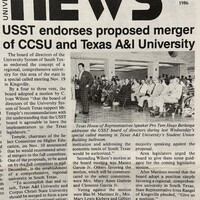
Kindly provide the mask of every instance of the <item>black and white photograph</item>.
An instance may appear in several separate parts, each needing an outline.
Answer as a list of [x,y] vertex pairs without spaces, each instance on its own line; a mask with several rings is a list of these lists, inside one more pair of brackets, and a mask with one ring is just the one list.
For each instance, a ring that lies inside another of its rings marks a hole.
[[174,122],[193,122],[195,112],[194,108],[195,74],[195,51],[165,51],[163,52],[103,52],[99,53],[81,52],[71,53],[71,77],[72,97],[76,102],[76,107],[74,115],[75,123],[122,122],[130,123],[135,122],[165,122],[169,121]]
[[0,56],[1,62],[0,77],[0,200],[200,200],[200,127],[199,122],[200,100],[200,36],[200,0],[38,0],[1,0],[0,28]]

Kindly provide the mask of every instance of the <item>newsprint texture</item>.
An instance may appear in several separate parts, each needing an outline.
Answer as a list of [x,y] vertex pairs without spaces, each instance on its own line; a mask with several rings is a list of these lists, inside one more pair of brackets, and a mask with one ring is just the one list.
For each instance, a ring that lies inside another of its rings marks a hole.
[[200,98],[200,49],[199,12],[200,4],[199,0],[0,0],[0,162],[0,200],[200,200],[200,194],[200,128],[199,124]]

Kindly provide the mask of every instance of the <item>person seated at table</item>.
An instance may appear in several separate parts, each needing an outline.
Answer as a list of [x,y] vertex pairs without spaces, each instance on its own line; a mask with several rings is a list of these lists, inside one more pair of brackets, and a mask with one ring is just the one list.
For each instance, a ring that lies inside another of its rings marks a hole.
[[153,108],[154,109],[150,110],[150,113],[154,115],[158,115],[162,116],[163,114],[164,103],[178,103],[179,99],[181,98],[182,92],[182,87],[179,83],[179,79],[177,78],[175,78],[170,81],[171,82],[169,86],[168,87],[168,91],[165,91],[165,93],[160,95],[160,96],[154,98],[153,101]]

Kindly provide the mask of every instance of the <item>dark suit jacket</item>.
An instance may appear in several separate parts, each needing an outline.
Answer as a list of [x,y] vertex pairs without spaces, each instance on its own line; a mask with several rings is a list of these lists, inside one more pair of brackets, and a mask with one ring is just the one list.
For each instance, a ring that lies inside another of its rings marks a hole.
[[88,71],[84,71],[82,74],[81,79],[80,77],[80,81],[79,79],[78,82],[80,89],[83,89],[87,86],[85,85],[89,85],[91,87],[93,83],[94,80],[92,76]]
[[129,84],[125,85],[123,85],[121,89],[119,94],[125,98],[130,98],[131,96],[131,85]]

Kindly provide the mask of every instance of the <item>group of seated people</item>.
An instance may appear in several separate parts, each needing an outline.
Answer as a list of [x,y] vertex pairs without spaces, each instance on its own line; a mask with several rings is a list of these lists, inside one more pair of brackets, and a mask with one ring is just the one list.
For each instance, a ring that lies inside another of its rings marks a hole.
[[114,103],[112,102],[118,102],[121,107],[125,99],[130,99],[131,95],[131,84],[129,79],[118,79],[118,77],[113,77],[111,80],[111,81],[106,80],[108,79],[102,78],[100,82],[97,78],[96,80],[95,78],[93,86],[91,88],[91,96],[93,100],[99,102],[103,103],[103,106],[108,107],[106,106],[110,106]]
[[[91,88],[90,94],[89,98],[96,102],[101,102],[105,107],[109,107],[115,105],[124,106],[129,104],[138,105],[138,111],[142,111],[145,103],[147,103],[151,115],[162,115],[164,111],[164,107],[165,103],[178,103],[182,99],[182,108],[184,108],[187,103],[189,108],[194,100],[194,83],[193,85],[194,80],[191,76],[185,77],[183,76],[179,77],[164,75],[155,79],[151,77],[139,80],[135,79],[119,79],[117,76],[112,78],[109,82],[104,76],[100,77],[94,77],[94,82]],[[194,106],[192,106],[190,115],[194,114]]]

